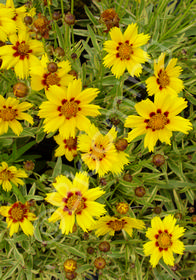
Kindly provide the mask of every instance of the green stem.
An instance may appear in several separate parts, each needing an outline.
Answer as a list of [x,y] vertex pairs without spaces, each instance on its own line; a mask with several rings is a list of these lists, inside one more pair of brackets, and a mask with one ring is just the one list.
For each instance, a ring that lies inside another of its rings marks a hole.
[[26,201],[18,187],[17,187],[14,185],[12,186],[13,192],[18,200],[23,203],[27,202]]
[[71,0],[71,13],[73,16],[74,10],[74,0]]

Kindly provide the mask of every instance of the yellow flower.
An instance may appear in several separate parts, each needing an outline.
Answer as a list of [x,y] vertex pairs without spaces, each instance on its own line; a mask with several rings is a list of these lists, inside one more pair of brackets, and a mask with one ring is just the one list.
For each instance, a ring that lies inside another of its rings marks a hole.
[[[16,27],[18,30],[23,29],[25,29],[26,28],[24,23],[23,20],[25,16],[26,12],[26,7],[24,6],[18,7],[20,8],[15,8],[13,0],[7,0],[6,3],[6,7],[11,9],[14,10],[14,17],[12,18],[15,22],[16,23]],[[15,33],[13,32],[15,31],[11,32],[11,33]]]
[[46,92],[46,96],[48,100],[42,103],[38,114],[41,118],[45,118],[44,123],[44,129],[47,133],[56,131],[58,128],[61,135],[66,139],[70,137],[75,138],[76,128],[80,130],[88,130],[90,124],[90,120],[85,116],[92,116],[94,117],[100,114],[98,110],[100,107],[96,105],[89,104],[97,95],[99,91],[95,88],[89,88],[82,91],[82,84],[81,80],[75,80],[69,83],[68,88],[61,88],[55,85],[50,87]]
[[166,69],[164,65],[165,53],[162,53],[158,59],[158,63],[154,62],[154,75],[146,80],[148,94],[150,95],[157,94],[163,94],[167,93],[172,94],[176,96],[184,88],[182,80],[178,78],[182,70],[183,69],[179,66],[175,66],[177,62],[176,58],[171,59],[168,64]]
[[9,126],[17,136],[18,135],[23,131],[23,127],[22,126],[18,120],[25,120],[30,123],[33,124],[33,119],[29,114],[22,112],[28,109],[33,106],[29,103],[25,102],[20,103],[18,102],[20,101],[15,98],[9,97],[5,100],[4,97],[0,95],[0,135],[7,133],[8,129]]
[[18,31],[18,35],[14,34],[10,35],[9,38],[12,44],[13,45],[6,45],[1,47],[0,50],[0,55],[2,60],[3,60],[1,68],[4,69],[9,69],[13,67],[17,76],[21,79],[26,79],[29,75],[29,69],[31,64],[35,57],[40,55],[44,52],[44,48],[42,43],[37,40],[30,39],[27,31],[22,29]]
[[130,75],[135,76],[133,75],[139,76],[142,70],[141,63],[145,63],[149,57],[147,53],[140,48],[142,45],[146,44],[149,39],[149,35],[145,35],[142,33],[138,35],[138,29],[137,24],[131,23],[127,28],[123,35],[119,27],[115,27],[111,29],[110,34],[111,40],[106,41],[104,44],[104,48],[108,53],[104,58],[104,66],[111,68],[111,72],[118,78],[124,74],[126,68]]
[[15,15],[14,9],[10,9],[6,8],[6,6],[2,4],[0,4],[0,41],[6,42],[5,41],[7,40],[7,36],[12,33],[15,32],[16,32],[16,25],[13,19]]
[[58,136],[54,136],[55,141],[56,141],[59,146],[55,151],[55,156],[58,157],[62,156],[64,155],[68,161],[72,161],[73,159],[77,154],[77,137],[73,138],[74,137],[65,138],[60,134],[56,135]]
[[[31,77],[31,86],[33,90],[38,91],[44,88],[47,90],[51,87],[49,86],[56,85],[62,87],[64,87],[68,85],[68,83],[73,81],[73,75],[69,75],[68,73],[71,69],[70,63],[67,59],[67,61],[63,61],[58,63],[50,62],[46,54],[44,56],[43,54],[41,61],[38,59],[34,59],[34,60],[31,65],[30,71]],[[51,67],[52,72],[47,69]],[[56,66],[56,70],[55,72],[55,68]]]
[[179,239],[183,234],[185,230],[183,227],[179,227],[179,225],[174,225],[176,224],[176,220],[173,215],[167,215],[163,221],[158,217],[154,217],[151,221],[151,228],[147,228],[146,237],[150,239],[150,241],[143,245],[145,255],[147,256],[151,255],[150,260],[151,265],[154,267],[157,265],[162,256],[164,261],[167,265],[174,266],[174,260],[173,253],[183,254],[184,248],[184,244]]
[[131,237],[133,232],[133,228],[139,229],[143,229],[146,227],[145,226],[144,222],[135,218],[125,217],[120,218],[112,217],[107,215],[103,217],[101,217],[93,226],[92,224],[91,230],[96,230],[95,233],[97,236],[104,235],[108,233],[112,236],[115,234],[115,231],[120,231],[122,230],[127,232],[130,236]]
[[20,202],[16,202],[10,206],[4,206],[0,207],[0,214],[5,217],[6,217],[7,227],[8,228],[10,228],[10,236],[11,236],[19,230],[19,227],[20,225],[23,231],[26,235],[31,235],[32,237],[34,229],[32,223],[29,221],[33,221],[36,220],[36,216],[33,213],[29,212],[29,208],[28,203],[27,201],[24,205]]
[[60,219],[60,228],[63,234],[67,234],[72,233],[75,222],[75,218],[80,227],[86,232],[95,221],[94,221],[93,217],[99,217],[105,213],[104,205],[94,201],[95,200],[105,193],[101,188],[97,187],[98,188],[88,189],[89,185],[89,178],[86,173],[76,173],[75,177],[72,182],[66,177],[62,175],[58,176],[53,184],[57,192],[47,194],[46,201],[54,205],[59,207],[52,215],[49,219],[49,222],[55,222]]
[[81,159],[86,163],[89,168],[97,173],[102,176],[110,171],[116,174],[120,173],[122,170],[124,165],[129,163],[128,156],[125,152],[117,152],[114,143],[117,136],[117,132],[114,127],[105,135],[102,135],[98,129],[92,124],[88,129],[87,136],[86,134],[82,134],[78,136],[78,149],[83,153]]
[[16,167],[12,166],[8,167],[8,165],[6,162],[2,162],[0,168],[0,183],[5,191],[10,191],[12,188],[12,183],[17,186],[20,185],[24,185],[24,181],[19,178],[27,178],[28,176],[25,172],[25,171],[21,169],[17,169]]
[[134,129],[128,134],[128,141],[131,141],[140,135],[146,134],[144,140],[144,148],[148,147],[149,151],[154,151],[154,147],[158,139],[162,142],[170,145],[170,139],[172,135],[172,131],[179,131],[186,134],[192,129],[192,125],[190,121],[180,116],[177,116],[183,109],[187,107],[187,102],[182,98],[177,97],[169,94],[162,95],[155,95],[155,99],[154,103],[148,99],[140,102],[135,105],[136,110],[140,116],[128,116],[125,122],[125,127],[129,127]]

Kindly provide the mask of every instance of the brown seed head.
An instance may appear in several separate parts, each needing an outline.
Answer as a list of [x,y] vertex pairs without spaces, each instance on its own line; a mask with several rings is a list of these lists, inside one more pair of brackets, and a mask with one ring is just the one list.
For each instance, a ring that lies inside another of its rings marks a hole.
[[161,213],[162,209],[161,207],[157,206],[153,209],[154,213],[159,214]]
[[65,19],[65,23],[67,23],[69,25],[74,25],[75,23],[75,16],[69,12],[66,14],[65,13],[64,21]]
[[77,277],[77,273],[75,271],[73,272],[66,272],[66,278],[70,280],[75,279]]
[[64,56],[65,55],[65,51],[60,47],[57,47],[55,50],[55,54],[58,56]]
[[163,155],[159,154],[155,154],[157,155],[154,155],[152,161],[155,165],[155,166],[159,167],[165,163],[165,159]]
[[99,246],[99,250],[103,252],[108,252],[110,250],[110,246],[109,242],[105,241],[104,241],[100,243]]
[[106,266],[106,262],[104,258],[100,257],[96,258],[94,262],[94,266],[98,269],[102,269]]
[[32,17],[30,16],[25,16],[24,19],[24,23],[27,25],[31,25],[33,21]]
[[61,17],[61,13],[59,11],[55,11],[54,13],[53,11],[52,18],[55,20],[59,20]]
[[87,248],[87,253],[89,254],[93,254],[95,250],[94,248],[90,246],[90,247]]
[[195,212],[195,208],[191,206],[191,208],[190,206],[188,210],[189,212],[189,213],[193,214]]
[[23,163],[24,170],[25,169],[28,171],[32,171],[34,169],[35,165],[33,161],[32,160],[28,160],[24,162]]
[[119,151],[123,151],[127,148],[128,144],[127,140],[125,139],[118,139],[115,144],[116,149]]
[[26,84],[21,82],[16,83],[13,87],[13,91],[15,96],[18,97],[23,97],[27,96],[29,90]]
[[127,181],[128,182],[132,182],[133,178],[131,175],[132,174],[127,173],[123,176],[123,180]]
[[140,186],[141,187],[137,187],[135,190],[135,195],[139,197],[143,197],[144,196],[146,192],[144,187]]
[[49,72],[53,73],[57,71],[58,69],[57,63],[53,62],[49,62],[51,63],[48,63],[47,68]]
[[110,31],[109,30],[113,27],[119,27],[119,19],[118,15],[113,8],[109,9],[108,9],[101,13],[100,18],[100,22],[105,24],[107,28],[107,30],[105,30],[106,33]]

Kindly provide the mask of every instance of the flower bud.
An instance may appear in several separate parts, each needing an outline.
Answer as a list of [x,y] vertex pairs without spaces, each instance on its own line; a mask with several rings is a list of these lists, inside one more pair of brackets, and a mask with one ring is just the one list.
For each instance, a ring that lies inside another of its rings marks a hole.
[[65,55],[65,51],[60,47],[57,47],[55,50],[55,54],[58,56],[64,56]]
[[72,59],[77,59],[77,54],[76,53],[72,53],[71,56]]
[[133,178],[131,175],[132,174],[127,173],[123,176],[123,180],[127,181],[128,182],[132,182]]
[[100,178],[100,180],[99,181],[102,186],[108,185],[107,184],[107,180],[104,178]]
[[33,21],[32,17],[30,16],[25,16],[24,19],[24,23],[27,25],[31,25]]
[[115,126],[117,126],[120,122],[121,121],[117,118],[116,117],[112,117],[110,120],[111,123]]
[[155,166],[159,167],[165,163],[165,159],[163,155],[159,154],[155,154],[157,155],[154,155],[152,161],[155,165]]
[[87,249],[87,253],[89,254],[93,254],[95,250],[93,247],[89,246]]
[[94,266],[98,269],[102,269],[106,266],[106,262],[104,258],[100,257],[96,258],[94,262]]
[[77,277],[77,273],[75,271],[73,272],[66,272],[66,278],[69,280],[75,279]]
[[78,73],[74,70],[73,69],[69,71],[68,74],[73,75],[77,80],[78,78]]
[[182,214],[180,213],[176,213],[174,217],[179,220],[183,219],[182,218]]
[[195,212],[195,208],[191,206],[191,208],[190,206],[188,210],[189,212],[189,213],[193,214]]
[[58,11],[54,11],[52,15],[52,18],[55,20],[59,20],[61,17],[61,13]]
[[50,62],[49,64],[48,62],[47,68],[49,72],[53,73],[57,71],[58,69],[58,67],[56,63],[54,62]]
[[157,206],[153,209],[154,213],[159,214],[161,213],[162,209],[161,207]]
[[13,91],[15,96],[18,97],[23,97],[27,96],[29,90],[26,84],[21,82],[16,83],[13,87]]
[[34,169],[35,165],[33,161],[32,160],[28,160],[24,162],[23,163],[24,170],[25,169],[28,171],[32,171]]
[[192,222],[196,223],[196,215],[193,215],[191,218]]
[[127,140],[125,139],[118,139],[115,144],[116,149],[119,151],[123,151],[127,148],[128,144]]
[[100,22],[105,24],[107,28],[107,30],[105,30],[106,33],[110,31],[109,30],[113,27],[119,27],[119,19],[118,15],[113,8],[109,8],[111,9],[108,9],[101,13],[100,18]]
[[108,252],[110,250],[110,246],[109,242],[105,241],[104,241],[100,243],[99,246],[99,250],[103,252]]
[[141,187],[137,187],[135,190],[135,195],[139,197],[143,197],[144,196],[146,192],[144,187],[140,186]]
[[128,203],[123,202],[119,202],[116,206],[117,212],[124,215],[125,214],[129,211],[129,207]]
[[77,262],[75,260],[71,259],[67,259],[64,263],[64,268],[65,272],[72,272],[76,270],[77,266]]
[[65,23],[67,23],[69,25],[74,25],[75,21],[75,16],[69,12],[66,14],[65,13],[64,21],[65,19]]

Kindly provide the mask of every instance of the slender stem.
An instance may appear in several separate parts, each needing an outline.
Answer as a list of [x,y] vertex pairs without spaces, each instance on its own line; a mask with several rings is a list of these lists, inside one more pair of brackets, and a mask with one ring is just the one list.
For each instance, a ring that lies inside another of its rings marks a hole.
[[75,13],[74,12],[74,0],[71,0],[71,14]]

